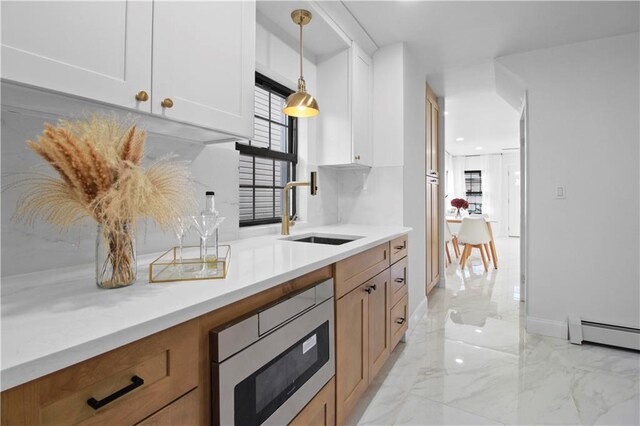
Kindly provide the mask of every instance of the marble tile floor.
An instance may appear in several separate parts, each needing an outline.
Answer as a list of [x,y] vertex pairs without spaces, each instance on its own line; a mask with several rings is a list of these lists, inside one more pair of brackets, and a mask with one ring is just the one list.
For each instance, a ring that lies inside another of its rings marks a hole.
[[470,258],[470,267],[461,271],[456,261],[446,270],[446,287],[434,289],[429,297],[427,314],[412,329],[406,343],[400,343],[349,418],[347,423],[362,425],[407,425],[578,424],[640,425],[640,353],[591,344],[573,345],[564,340],[528,334],[524,329],[524,306],[520,301],[518,278],[519,242],[518,238],[502,238],[497,240],[500,269],[485,273],[478,252]]

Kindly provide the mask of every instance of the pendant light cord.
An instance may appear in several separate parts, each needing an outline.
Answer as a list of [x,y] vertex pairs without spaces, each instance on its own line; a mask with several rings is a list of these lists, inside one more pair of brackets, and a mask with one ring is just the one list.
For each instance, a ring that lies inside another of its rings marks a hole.
[[299,24],[300,30],[300,79],[303,79],[303,29],[302,18],[300,18],[301,20]]

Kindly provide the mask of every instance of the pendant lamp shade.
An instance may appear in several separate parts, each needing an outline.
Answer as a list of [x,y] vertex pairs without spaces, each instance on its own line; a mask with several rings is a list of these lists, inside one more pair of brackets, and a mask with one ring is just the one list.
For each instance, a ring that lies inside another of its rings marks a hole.
[[309,23],[312,17],[311,13],[306,10],[298,9],[291,12],[291,17],[294,23],[300,27],[300,77],[298,80],[298,86],[297,91],[289,96],[283,109],[284,114],[294,117],[312,117],[319,114],[319,108],[316,99],[306,91],[306,86],[303,74],[303,26]]

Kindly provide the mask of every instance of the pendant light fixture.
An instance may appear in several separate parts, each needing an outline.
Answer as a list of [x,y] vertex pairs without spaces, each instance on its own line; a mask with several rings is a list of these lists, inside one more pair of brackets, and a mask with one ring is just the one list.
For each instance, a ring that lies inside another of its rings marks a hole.
[[311,21],[312,15],[310,11],[299,9],[291,12],[291,17],[294,23],[300,27],[300,76],[298,80],[298,90],[287,98],[283,111],[286,115],[296,117],[311,117],[319,114],[319,108],[317,102],[313,96],[307,93],[305,81],[303,75],[303,26],[307,24]]

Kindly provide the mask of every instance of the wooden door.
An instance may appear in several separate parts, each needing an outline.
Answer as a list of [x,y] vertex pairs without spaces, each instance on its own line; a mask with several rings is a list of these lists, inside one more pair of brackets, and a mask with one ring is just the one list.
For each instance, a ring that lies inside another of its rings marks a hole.
[[431,102],[431,109],[432,110],[431,117],[431,159],[430,168],[432,171],[432,175],[438,177],[440,176],[438,163],[439,159],[439,148],[438,150],[440,132],[439,134],[439,108],[437,103]]
[[425,104],[425,167],[426,175],[428,176],[432,175],[432,136],[431,127],[432,107],[431,102],[428,95],[429,92],[427,90],[427,96]]
[[369,295],[366,290],[370,284],[366,283],[351,291],[336,302],[336,410],[337,424],[344,424],[346,418],[366,389],[369,383],[368,377],[369,351]]
[[438,283],[440,275],[440,232],[439,195],[439,184],[437,182],[431,185],[432,211],[432,227],[431,250],[430,249],[431,257],[431,273],[432,271],[430,286],[430,290]]
[[[154,2],[153,25],[153,95],[152,112],[166,117],[247,138],[253,138],[255,65],[255,2],[250,1],[236,2],[227,1],[217,2],[162,2]],[[170,108],[162,105],[163,99],[170,99],[173,104]]]
[[129,108],[150,112],[150,101],[138,102],[135,97],[140,90],[151,94],[152,1],[128,1],[120,0],[104,2],[87,1],[83,2],[25,2],[15,1],[2,3],[2,75],[3,79]]
[[440,232],[441,228],[439,184],[440,175],[439,166],[440,113],[436,95],[427,84],[425,107],[426,111],[425,146],[426,155],[425,159],[426,179],[426,211],[425,216],[426,234],[426,294],[438,283],[440,276]]
[[369,383],[373,380],[390,355],[390,322],[389,318],[391,306],[390,301],[391,294],[390,283],[390,269],[386,270],[369,281],[368,282],[368,287],[371,291],[368,296],[369,352],[368,368]]
[[372,61],[370,57],[355,44],[353,44],[351,49],[352,59],[352,76],[351,80],[352,88],[352,108],[351,112],[352,124],[353,162],[363,165],[369,166],[373,166],[373,141],[371,136],[372,132],[372,99],[371,95],[373,90],[372,71]]

